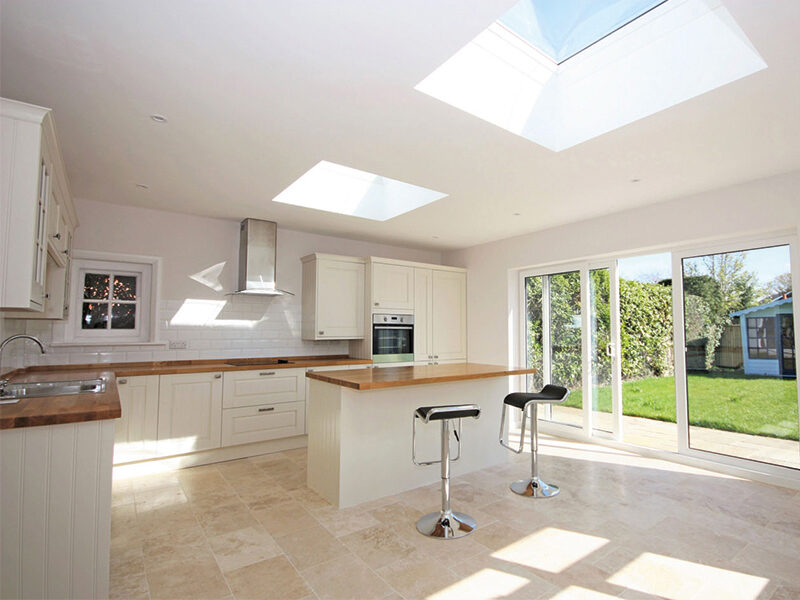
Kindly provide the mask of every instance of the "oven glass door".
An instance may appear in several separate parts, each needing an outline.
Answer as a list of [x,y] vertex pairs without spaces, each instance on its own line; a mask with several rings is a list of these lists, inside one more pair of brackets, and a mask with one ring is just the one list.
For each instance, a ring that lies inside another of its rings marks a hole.
[[413,361],[413,325],[376,325],[373,326],[373,360],[376,362],[404,362]]

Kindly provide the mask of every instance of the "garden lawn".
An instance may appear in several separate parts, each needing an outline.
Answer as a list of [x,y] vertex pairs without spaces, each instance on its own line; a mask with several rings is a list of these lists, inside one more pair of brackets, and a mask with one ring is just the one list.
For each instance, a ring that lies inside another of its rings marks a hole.
[[[693,374],[688,376],[689,418],[691,425],[764,436],[794,440],[798,440],[798,414],[796,380],[721,373]],[[655,377],[632,381],[623,382],[623,411],[625,415],[675,422],[674,377]],[[600,387],[598,397],[598,410],[611,413],[611,392],[609,387]],[[565,402],[565,406],[578,407],[582,405],[582,390],[574,390]]]

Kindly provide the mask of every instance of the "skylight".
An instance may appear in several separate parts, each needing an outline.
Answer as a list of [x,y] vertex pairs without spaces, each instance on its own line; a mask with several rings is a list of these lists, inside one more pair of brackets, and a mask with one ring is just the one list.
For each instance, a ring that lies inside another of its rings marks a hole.
[[272,201],[380,221],[385,221],[445,197],[443,193],[326,161],[320,161],[276,197]]
[[503,15],[498,21],[559,64],[585,49],[667,0],[572,0],[568,1],[538,0],[521,0]]
[[[420,82],[415,89],[549,149],[561,151],[708,92],[768,67],[720,0],[615,1],[607,0],[523,0]],[[544,37],[543,47],[535,46],[531,32],[542,33],[548,20],[561,24]],[[535,12],[540,5],[547,8],[547,12]],[[526,11],[535,18],[525,20]]]

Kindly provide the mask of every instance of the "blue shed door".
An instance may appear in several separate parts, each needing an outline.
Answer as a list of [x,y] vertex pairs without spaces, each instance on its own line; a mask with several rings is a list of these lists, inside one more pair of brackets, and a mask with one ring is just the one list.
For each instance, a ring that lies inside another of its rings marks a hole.
[[780,323],[780,341],[781,375],[785,377],[796,377],[795,337],[794,339],[793,314],[783,314],[779,315]]

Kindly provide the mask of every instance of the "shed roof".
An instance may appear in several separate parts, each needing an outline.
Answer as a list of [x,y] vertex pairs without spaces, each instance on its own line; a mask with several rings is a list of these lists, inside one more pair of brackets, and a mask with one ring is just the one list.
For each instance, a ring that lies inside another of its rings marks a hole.
[[765,304],[753,307],[730,313],[731,317],[741,316],[745,315],[786,304],[791,303],[793,299],[791,296],[787,298],[781,298]]

